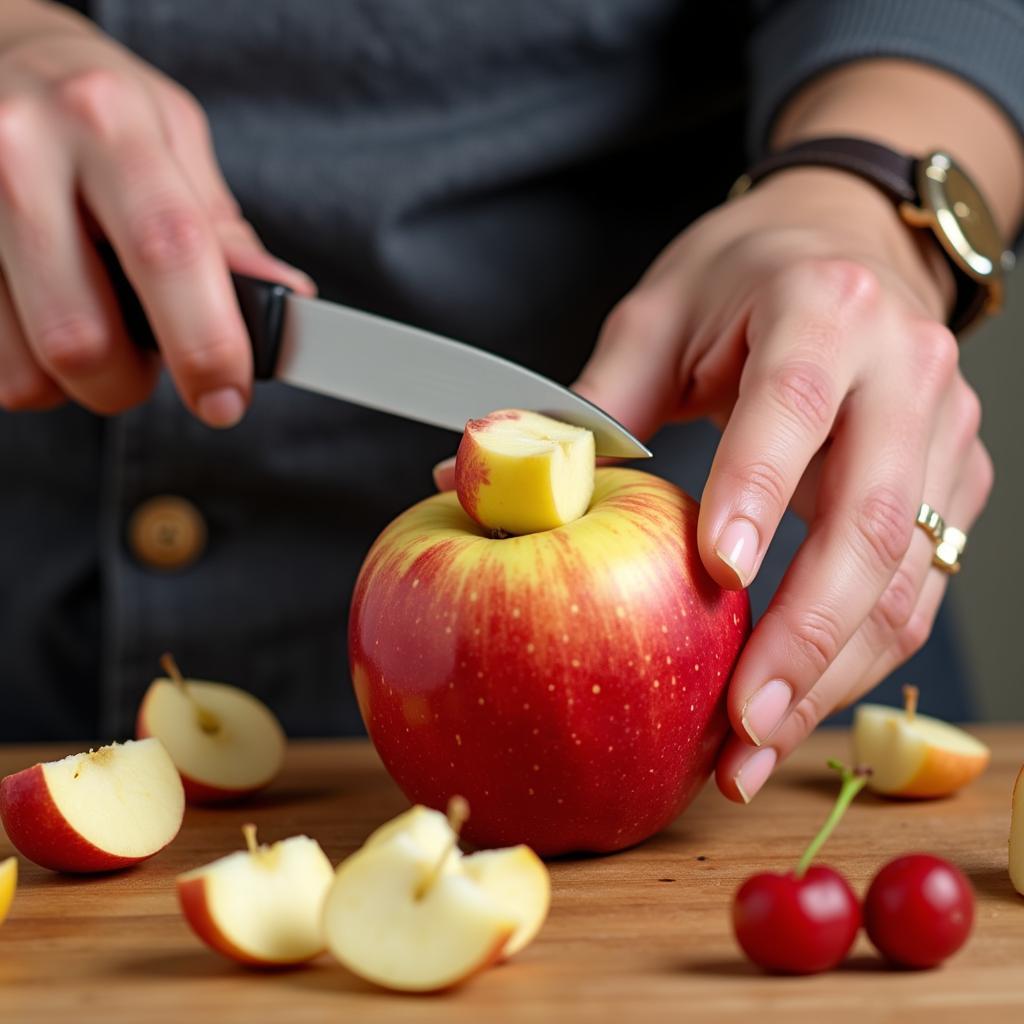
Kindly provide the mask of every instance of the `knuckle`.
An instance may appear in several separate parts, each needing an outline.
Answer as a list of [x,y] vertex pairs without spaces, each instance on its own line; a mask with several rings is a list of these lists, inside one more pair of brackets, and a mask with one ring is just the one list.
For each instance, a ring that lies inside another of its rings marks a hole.
[[36,130],[35,113],[28,101],[20,96],[0,100],[0,200],[9,213],[23,213],[28,205],[28,198],[31,185],[24,171],[25,155],[31,151]]
[[897,633],[897,649],[901,659],[906,660],[921,650],[927,641],[931,632],[932,624],[932,616],[918,609],[913,613],[905,624]]
[[642,347],[651,339],[657,336],[665,317],[663,305],[659,298],[653,293],[642,289],[636,289],[618,302],[605,319],[602,334],[609,339],[614,338],[628,339],[631,344]]
[[799,654],[817,676],[821,675],[837,656],[843,644],[843,629],[838,615],[825,605],[805,610],[797,619],[791,630],[792,640]]
[[833,407],[832,388],[827,375],[820,367],[808,362],[791,362],[779,368],[770,379],[770,391],[779,407],[800,426],[818,435],[825,431],[831,426]]
[[908,569],[902,564],[889,583],[871,614],[871,620],[875,626],[894,634],[904,627],[911,617],[918,598],[917,587]]
[[875,272],[856,260],[819,257],[802,261],[794,270],[794,284],[805,294],[828,296],[837,308],[846,313],[855,313],[875,306],[881,294],[881,285]]
[[198,213],[186,205],[177,201],[164,201],[154,205],[136,218],[129,228],[130,249],[142,266],[158,273],[176,272],[193,265],[206,249],[206,235]]
[[71,314],[42,324],[34,333],[34,343],[40,359],[56,374],[78,375],[91,373],[98,369],[109,356],[111,348],[110,334],[98,320],[86,314]]
[[886,487],[878,487],[871,491],[861,503],[855,518],[855,525],[859,538],[866,543],[872,555],[879,560],[886,569],[895,570],[906,554],[911,542],[914,525],[914,512],[907,501],[895,491]]
[[133,91],[132,85],[127,81],[122,73],[108,68],[92,67],[63,77],[54,83],[55,100],[61,110],[73,120],[106,141],[115,138],[124,121],[124,111]]
[[955,335],[944,325],[934,321],[924,321],[912,326],[910,334],[916,372],[920,381],[931,386],[936,392],[940,392],[948,386],[957,368],[959,360],[959,348]]
[[993,459],[984,445],[978,444],[978,466],[977,470],[978,478],[977,485],[982,505],[986,504],[992,492],[995,482],[995,471]]
[[203,345],[198,345],[179,351],[174,358],[176,371],[198,391],[206,390],[205,385],[223,382],[235,369],[239,359],[239,346],[232,340],[224,337],[214,339]]
[[957,390],[956,423],[957,434],[964,448],[968,448],[980,431],[982,419],[982,404],[977,392],[964,381]]

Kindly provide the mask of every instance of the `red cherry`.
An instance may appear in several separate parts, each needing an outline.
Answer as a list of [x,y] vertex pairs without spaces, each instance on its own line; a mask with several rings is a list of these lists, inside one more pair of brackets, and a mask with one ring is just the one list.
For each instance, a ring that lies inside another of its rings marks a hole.
[[854,941],[861,922],[859,903],[849,885],[839,873],[825,866],[812,866],[799,878],[793,871],[785,874],[763,873],[750,877],[737,892],[733,906],[733,925],[738,942],[748,957],[764,969],[795,974],[811,974],[831,969],[843,961]]
[[897,965],[918,968],[934,967],[957,951],[967,939],[973,922],[974,898],[971,884],[959,869],[938,857],[925,854],[912,854],[897,858],[882,868],[871,883],[864,903],[864,921],[869,938],[883,956]]

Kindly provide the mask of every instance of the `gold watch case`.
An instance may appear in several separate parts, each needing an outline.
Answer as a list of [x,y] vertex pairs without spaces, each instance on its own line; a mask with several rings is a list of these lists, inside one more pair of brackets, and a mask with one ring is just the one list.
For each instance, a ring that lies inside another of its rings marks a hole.
[[1004,249],[999,231],[980,193],[966,172],[945,152],[935,150],[919,160],[916,166],[916,185],[920,206],[905,202],[900,205],[900,215],[913,227],[931,229],[949,256],[963,272],[986,288],[987,294],[985,312],[991,314],[1002,308],[1004,297],[1004,274],[1013,267],[1013,252]]

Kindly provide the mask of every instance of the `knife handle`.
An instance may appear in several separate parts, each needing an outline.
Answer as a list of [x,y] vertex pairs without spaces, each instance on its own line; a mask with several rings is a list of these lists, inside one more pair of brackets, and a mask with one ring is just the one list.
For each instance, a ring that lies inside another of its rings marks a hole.
[[[286,302],[291,290],[284,285],[232,272],[231,276],[241,312],[252,345],[254,373],[256,380],[268,380],[274,377],[279,352]],[[127,334],[137,346],[146,350],[159,351],[159,347],[144,310],[112,247],[106,242],[97,245],[97,251],[104,265],[120,309]]]

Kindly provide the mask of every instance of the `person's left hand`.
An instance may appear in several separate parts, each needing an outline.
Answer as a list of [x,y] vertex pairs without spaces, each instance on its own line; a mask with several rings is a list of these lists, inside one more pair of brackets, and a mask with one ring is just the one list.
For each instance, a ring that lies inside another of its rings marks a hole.
[[949,578],[931,565],[933,542],[914,522],[923,500],[967,532],[986,503],[994,479],[991,461],[979,438],[980,401],[959,373],[957,341],[941,323],[951,290],[950,274],[932,243],[915,239],[880,193],[855,177],[831,170],[801,169],[778,173],[744,196],[709,213],[680,235],[611,314],[575,388],[645,438],[665,422],[709,416],[725,428],[702,499],[698,531],[702,561],[714,579],[727,588],[749,585],[789,504],[809,522],[809,533],[741,654],[730,685],[728,705],[733,731],[716,767],[719,787],[731,799],[750,799],[784,757],[829,713],[867,691],[925,643]]

